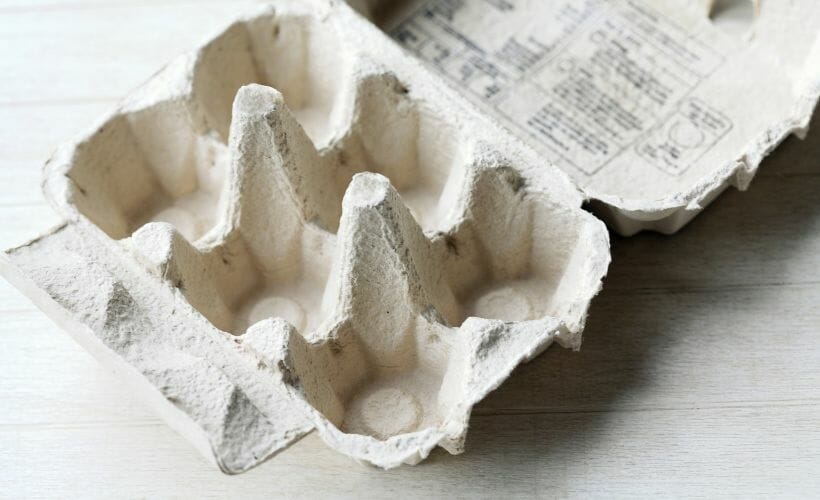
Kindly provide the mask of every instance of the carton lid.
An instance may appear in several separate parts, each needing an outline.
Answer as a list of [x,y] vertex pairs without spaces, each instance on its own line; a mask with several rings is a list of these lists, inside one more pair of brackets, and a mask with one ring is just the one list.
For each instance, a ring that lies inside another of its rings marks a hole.
[[509,0],[486,2],[435,0],[397,2],[360,0],[350,4],[483,111],[570,176],[592,203],[591,207],[617,231],[627,236],[645,228],[673,234],[729,185],[745,190],[764,157],[791,133],[804,134],[820,93],[820,3],[810,0],[784,2],[751,0],[729,2],[669,0],[637,0],[547,1]]

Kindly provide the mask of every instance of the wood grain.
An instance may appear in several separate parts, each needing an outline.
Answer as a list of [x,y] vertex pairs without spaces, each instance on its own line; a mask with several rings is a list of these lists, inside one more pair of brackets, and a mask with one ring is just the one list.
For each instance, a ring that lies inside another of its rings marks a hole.
[[[0,498],[67,497],[97,498],[192,497],[202,498],[269,497],[596,497],[649,496],[723,497],[820,496],[820,186],[820,119],[805,143],[792,138],[770,158],[748,192],[729,191],[682,232],[670,238],[646,233],[630,239],[613,238],[613,265],[603,293],[595,300],[581,352],[554,349],[522,368],[474,411],[466,454],[454,457],[439,451],[423,465],[385,472],[363,467],[329,450],[313,435],[257,469],[239,477],[225,477],[154,416],[8,284],[0,282],[0,335],[6,340],[0,354]],[[40,166],[59,142],[90,126],[98,116],[167,61],[213,31],[246,2],[0,0],[0,43],[7,47],[0,59],[0,247],[19,244],[58,221],[39,195]]]

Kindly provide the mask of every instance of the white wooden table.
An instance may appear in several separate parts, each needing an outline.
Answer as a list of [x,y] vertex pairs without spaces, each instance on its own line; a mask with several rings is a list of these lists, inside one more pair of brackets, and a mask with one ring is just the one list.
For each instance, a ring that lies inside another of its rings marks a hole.
[[[680,234],[670,238],[652,234],[613,241],[614,263],[604,291],[594,304],[581,353],[554,348],[518,372],[475,410],[466,454],[454,457],[438,451],[423,465],[386,472],[365,468],[325,448],[317,437],[309,436],[283,454],[245,475],[226,478],[131,396],[100,366],[4,281],[0,287],[0,497],[321,497],[539,496],[556,497],[665,496],[820,496],[820,119],[807,141],[789,140],[767,163],[747,193],[728,192]],[[0,0],[0,247],[16,246],[57,221],[39,193],[40,166],[59,142],[80,131],[174,55],[192,47],[250,1],[186,0]]]

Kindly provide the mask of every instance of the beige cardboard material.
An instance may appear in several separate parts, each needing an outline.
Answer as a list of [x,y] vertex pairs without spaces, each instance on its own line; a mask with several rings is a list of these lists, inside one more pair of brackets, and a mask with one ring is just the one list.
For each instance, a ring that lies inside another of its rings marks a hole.
[[[354,3],[375,25],[341,2],[279,1],[237,21],[195,51],[172,62],[87,133],[62,147],[45,167],[44,193],[65,222],[39,239],[7,252],[0,263],[3,274],[148,401],[164,418],[225,472],[240,473],[264,461],[315,429],[329,446],[359,461],[385,468],[420,462],[437,446],[462,453],[471,409],[520,365],[556,342],[578,349],[588,307],[609,265],[608,234],[602,222],[581,208],[587,200],[621,234],[648,228],[673,233],[730,184],[745,188],[765,155],[787,135],[805,129],[819,94],[818,6],[807,0],[756,3],[753,27],[736,39],[708,21],[711,2],[690,3],[589,0],[585,2],[424,2],[427,11],[408,1],[386,11],[377,0]],[[528,106],[540,114],[531,123],[553,131],[585,116],[561,111],[558,100],[518,99],[535,78],[564,97],[582,95],[574,106],[603,99],[599,70],[608,69],[641,86],[641,93],[621,85],[622,99],[596,111],[597,125],[640,131],[618,154],[554,153],[515,126]],[[477,100],[475,90],[500,83],[475,80],[463,60],[482,68],[482,60],[442,44],[431,57],[429,31],[442,28],[483,44],[501,42],[495,54],[528,69],[516,85]],[[479,4],[512,15],[524,5],[529,14],[514,31],[472,11]],[[531,27],[561,31],[561,47],[536,55],[527,34]],[[453,67],[466,76],[461,89],[445,83]],[[378,26],[410,45],[409,53],[380,32]],[[646,72],[647,60],[667,73]],[[671,84],[668,75],[688,81]]]
[[5,253],[2,273],[139,393],[225,472],[238,473],[251,468],[315,429],[329,446],[358,460],[386,468],[423,460],[436,445],[461,453],[472,406],[502,382],[518,364],[531,359],[554,342],[578,349],[589,302],[598,291],[609,262],[608,235],[602,222],[581,208],[583,197],[564,173],[542,161],[536,153],[489,121],[343,3],[278,2],[235,22],[196,52],[172,62],[93,129],[60,149],[45,167],[45,195],[66,222],[39,239]]

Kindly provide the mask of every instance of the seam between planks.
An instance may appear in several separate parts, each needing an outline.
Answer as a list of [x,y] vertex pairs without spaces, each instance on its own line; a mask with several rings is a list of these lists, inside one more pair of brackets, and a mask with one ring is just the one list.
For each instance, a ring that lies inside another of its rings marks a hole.
[[776,282],[752,283],[719,284],[711,286],[689,286],[685,285],[678,287],[663,286],[655,287],[638,287],[634,288],[618,287],[604,287],[605,292],[616,292],[620,294],[633,295],[655,295],[678,294],[715,293],[734,291],[742,291],[771,288],[803,288],[820,286],[820,281],[816,280]]
[[119,421],[111,420],[87,421],[72,423],[45,423],[23,424],[0,424],[0,433],[5,432],[26,432],[28,431],[37,432],[45,430],[79,430],[91,428],[107,427],[118,428],[140,428],[167,427],[166,423],[158,417],[154,419],[143,419],[135,421]]
[[[623,413],[685,413],[711,411],[765,409],[802,408],[820,407],[820,400],[807,399],[801,401],[797,399],[793,402],[771,401],[750,402],[746,404],[720,405],[706,405],[671,407],[626,408],[585,409],[573,410],[568,409],[560,410],[517,409],[483,411],[474,411],[472,417],[480,418],[541,416],[558,415],[608,414]],[[50,430],[80,430],[90,428],[98,428],[102,426],[114,428],[142,428],[167,427],[164,421],[158,418],[142,419],[133,422],[110,420],[94,420],[72,423],[0,424],[0,432],[18,432]]]
[[0,107],[12,108],[17,107],[33,107],[56,106],[66,106],[105,103],[116,103],[122,100],[124,97],[101,96],[103,97],[86,97],[66,98],[48,99],[16,100],[0,101]]
[[[44,4],[32,6],[12,6],[0,7],[0,15],[9,14],[9,15],[34,13],[68,11],[92,10],[97,9],[104,10],[125,8],[140,7],[172,6],[177,5],[200,5],[204,3],[213,4],[236,4],[241,5],[244,3],[226,0],[171,0],[141,1],[135,0],[131,1],[114,3],[110,2],[79,2],[67,4]],[[257,0],[255,3],[264,3],[260,0]]]
[[659,407],[629,408],[577,409],[541,409],[535,408],[529,409],[525,408],[519,409],[514,408],[486,410],[477,409],[473,411],[472,416],[477,417],[523,416],[578,414],[630,413],[696,412],[701,411],[736,410],[812,407],[820,407],[820,399],[809,398],[798,400],[770,400],[748,401],[725,404],[697,405]]

